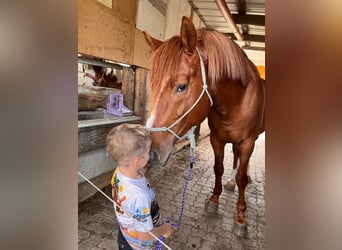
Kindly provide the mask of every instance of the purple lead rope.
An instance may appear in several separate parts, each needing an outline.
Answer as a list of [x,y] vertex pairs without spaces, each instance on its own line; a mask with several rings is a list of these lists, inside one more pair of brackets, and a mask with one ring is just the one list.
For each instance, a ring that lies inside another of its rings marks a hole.
[[[191,155],[190,158],[190,167],[186,181],[183,191],[182,197],[182,201],[181,210],[178,218],[178,222],[171,225],[175,228],[179,227],[181,223],[183,215],[184,208],[185,204],[186,192],[188,185],[189,182],[191,178],[193,166],[194,160],[195,159],[194,155]],[[161,242],[157,241],[156,244],[156,250],[162,250],[162,246]],[[170,217],[166,217],[165,223],[170,223],[171,219]],[[166,240],[165,239],[165,237],[161,236],[159,239],[162,241]]]

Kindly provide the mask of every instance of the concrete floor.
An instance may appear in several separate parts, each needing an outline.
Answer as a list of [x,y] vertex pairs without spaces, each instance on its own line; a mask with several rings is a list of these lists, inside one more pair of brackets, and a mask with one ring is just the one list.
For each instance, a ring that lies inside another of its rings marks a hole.
[[[237,196],[237,189],[233,192],[225,190],[221,193],[219,208],[216,214],[212,215],[207,214],[204,209],[205,202],[210,196],[214,187],[213,154],[208,135],[200,140],[196,149],[196,158],[193,171],[193,175],[188,187],[185,204],[184,214],[181,226],[173,231],[173,235],[164,242],[173,249],[187,250],[188,249],[214,250],[245,249],[265,249],[265,134],[261,134],[256,142],[255,149],[250,161],[250,174],[253,182],[247,186],[246,194],[247,209],[246,213],[249,235],[245,238],[241,238],[232,233]],[[116,240],[117,236],[118,225],[116,221],[112,203],[99,193],[79,204],[78,231],[79,250],[92,249],[118,249]],[[189,148],[187,147],[173,154],[165,167],[155,168],[150,169],[147,177],[155,190],[163,218],[170,215],[173,222],[177,221],[181,205],[181,199],[189,164]],[[231,144],[227,144],[225,150],[225,171],[223,177],[223,184],[227,181],[232,168],[233,156],[231,149]],[[111,191],[109,186],[103,190],[109,195]]]

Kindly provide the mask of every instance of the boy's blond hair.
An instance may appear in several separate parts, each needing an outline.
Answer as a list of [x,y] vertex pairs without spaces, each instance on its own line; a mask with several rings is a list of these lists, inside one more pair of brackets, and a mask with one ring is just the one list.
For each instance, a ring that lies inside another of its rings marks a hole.
[[143,126],[139,124],[131,124],[125,123],[117,126],[112,129],[107,136],[107,151],[114,161],[115,161],[121,166],[128,166],[132,158],[137,157],[142,157],[146,152],[149,148],[151,144],[151,136],[149,131]]

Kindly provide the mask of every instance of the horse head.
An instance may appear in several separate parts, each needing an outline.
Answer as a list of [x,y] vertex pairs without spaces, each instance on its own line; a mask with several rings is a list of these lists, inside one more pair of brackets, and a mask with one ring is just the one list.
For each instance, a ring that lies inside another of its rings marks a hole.
[[[200,59],[200,52],[197,47],[197,33],[195,27],[189,18],[183,16],[180,32],[180,36],[175,36],[163,42],[155,38],[151,37],[148,33],[144,32],[145,38],[154,53],[151,66],[150,95],[149,111],[146,126],[152,130],[152,148],[150,156],[150,165],[157,165],[166,163],[175,142],[188,131],[193,126],[198,124],[204,120],[210,110],[211,98],[205,84],[206,80],[205,72],[202,80],[202,71],[205,71],[204,65],[201,72]],[[205,97],[204,90],[209,97]]]
[[93,66],[91,65],[85,64],[87,65],[83,65],[83,69],[84,75],[83,74],[84,79],[82,83],[83,86],[89,87],[93,87],[97,81],[96,74],[96,72]]

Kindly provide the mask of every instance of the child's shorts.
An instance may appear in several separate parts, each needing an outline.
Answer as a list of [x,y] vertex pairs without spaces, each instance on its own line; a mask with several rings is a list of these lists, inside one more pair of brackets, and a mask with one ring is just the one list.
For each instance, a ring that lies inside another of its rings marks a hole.
[[118,232],[118,245],[120,250],[133,250],[124,237],[119,227]]

